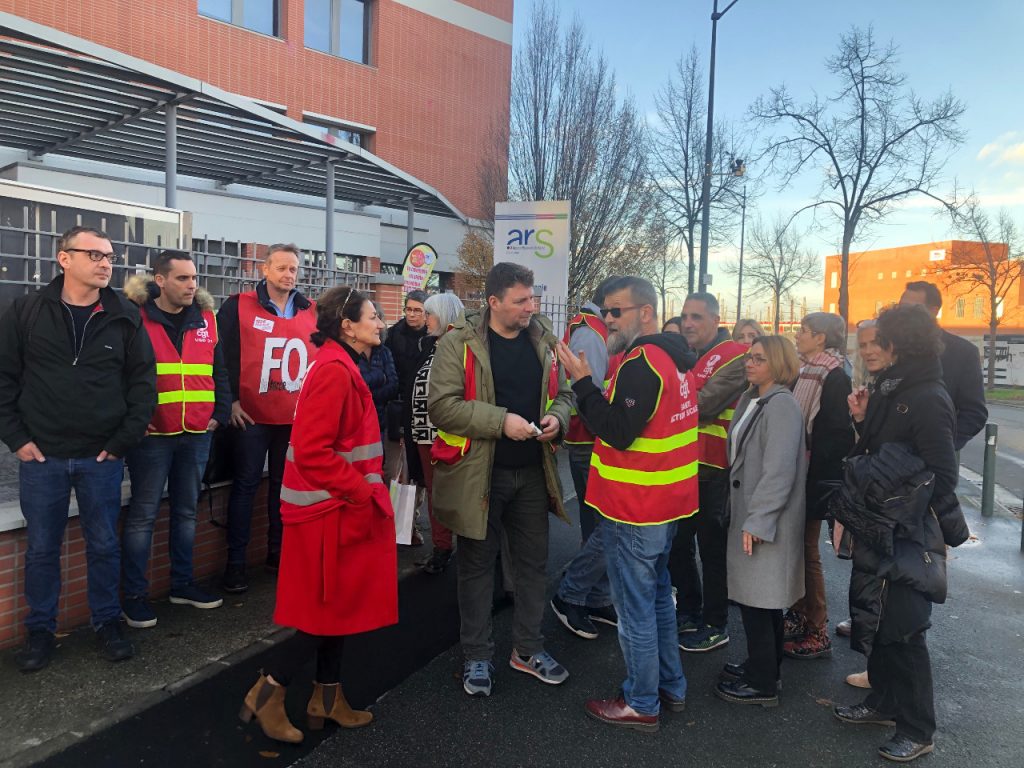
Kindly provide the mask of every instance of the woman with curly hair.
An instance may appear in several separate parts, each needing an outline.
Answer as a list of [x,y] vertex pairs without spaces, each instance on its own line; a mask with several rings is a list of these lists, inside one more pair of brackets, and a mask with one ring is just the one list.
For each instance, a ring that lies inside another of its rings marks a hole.
[[[866,350],[866,364],[876,377],[870,397],[862,388],[850,395],[849,404],[859,435],[846,470],[848,484],[841,497],[853,499],[849,505],[831,507],[853,534],[853,573],[850,590],[854,640],[860,632],[858,625],[877,623],[867,663],[872,691],[861,704],[834,707],[834,715],[845,723],[895,725],[896,734],[878,749],[882,758],[905,763],[932,751],[935,720],[931,667],[926,640],[932,602],[944,602],[946,590],[945,566],[946,546],[959,546],[970,535],[956,496],[958,469],[954,450],[955,412],[942,380],[940,331],[931,315],[921,306],[897,306],[882,311],[877,320],[875,344]],[[889,489],[894,487],[913,488],[896,496]]]

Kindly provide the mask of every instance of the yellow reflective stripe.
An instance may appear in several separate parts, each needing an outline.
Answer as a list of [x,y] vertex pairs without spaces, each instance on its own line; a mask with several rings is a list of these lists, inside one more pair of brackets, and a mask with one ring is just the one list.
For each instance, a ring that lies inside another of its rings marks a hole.
[[157,375],[180,375],[203,376],[213,376],[213,364],[208,364],[192,363],[170,362],[162,363],[158,362],[156,365],[156,371]]
[[[626,450],[630,451],[655,454],[668,452],[694,444],[697,440],[697,429],[693,428],[677,434],[662,438],[651,438],[639,437],[634,440]],[[607,444],[602,441],[603,446]]]
[[721,426],[715,424],[712,424],[698,428],[700,433],[722,438],[723,439],[727,439],[727,429]]
[[611,481],[647,486],[659,486],[675,484],[696,476],[698,462],[694,461],[682,466],[668,470],[648,471],[611,466],[603,463],[596,450],[592,457],[591,465],[601,477]]
[[158,393],[158,404],[161,405],[171,403],[183,402],[188,403],[211,402],[215,402],[215,392],[207,390],[201,390],[185,391],[178,390]]
[[719,415],[715,418],[723,420],[731,421],[735,414],[735,410],[731,408],[728,408],[719,413]]
[[437,436],[449,445],[460,448],[464,447],[467,442],[467,438],[465,437],[445,432],[439,429],[437,431]]

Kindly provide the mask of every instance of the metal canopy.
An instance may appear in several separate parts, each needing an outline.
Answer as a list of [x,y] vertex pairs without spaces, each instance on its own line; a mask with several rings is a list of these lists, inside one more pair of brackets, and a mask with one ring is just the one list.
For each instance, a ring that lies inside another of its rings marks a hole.
[[[241,184],[325,198],[329,191],[327,165],[332,159],[334,198],[364,205],[408,210],[410,200],[415,212],[466,220],[464,216],[436,190],[361,148],[214,86],[8,13],[0,12],[0,144],[27,150],[33,158],[54,154],[164,172],[169,149],[180,174],[214,180],[222,186]],[[170,106],[176,130],[168,148],[167,110]]]

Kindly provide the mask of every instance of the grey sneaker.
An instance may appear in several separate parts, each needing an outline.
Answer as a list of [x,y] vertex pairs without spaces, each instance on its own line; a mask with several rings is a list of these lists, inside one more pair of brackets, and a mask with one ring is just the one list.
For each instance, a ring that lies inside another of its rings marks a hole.
[[565,682],[569,676],[568,672],[547,652],[541,652],[528,657],[522,657],[517,651],[513,649],[510,660],[510,666],[514,669],[532,675],[546,684],[557,685]]
[[495,666],[489,661],[479,661],[464,661],[463,683],[464,691],[471,696],[490,696],[492,689],[492,678]]

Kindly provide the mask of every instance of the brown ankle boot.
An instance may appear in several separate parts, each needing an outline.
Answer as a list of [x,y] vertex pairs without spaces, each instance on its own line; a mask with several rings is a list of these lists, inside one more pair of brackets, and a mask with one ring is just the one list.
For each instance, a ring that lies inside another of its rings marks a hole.
[[341,726],[347,728],[356,728],[368,725],[373,719],[373,714],[367,711],[353,710],[347,701],[339,684],[326,684],[314,683],[314,690],[307,707],[307,723],[310,730],[321,730],[324,726],[325,719],[329,719]]
[[262,673],[256,683],[248,692],[239,715],[242,721],[247,723],[255,716],[266,736],[272,739],[289,743],[302,743],[303,733],[293,726],[288,717],[284,707],[285,695],[285,687],[271,684]]

